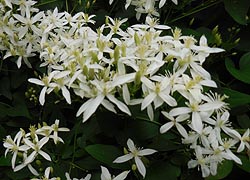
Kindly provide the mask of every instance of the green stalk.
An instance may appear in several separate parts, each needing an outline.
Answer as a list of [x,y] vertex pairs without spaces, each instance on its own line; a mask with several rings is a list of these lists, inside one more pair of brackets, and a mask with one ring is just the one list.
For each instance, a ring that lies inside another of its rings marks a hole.
[[[199,12],[209,8],[222,2],[221,0],[217,1],[216,1],[210,4],[204,6],[204,4],[201,5],[191,10],[189,11],[191,12],[186,13],[183,15],[174,19],[167,23],[169,24],[177,21],[193,14],[195,14]],[[166,24],[166,22],[163,23]]]

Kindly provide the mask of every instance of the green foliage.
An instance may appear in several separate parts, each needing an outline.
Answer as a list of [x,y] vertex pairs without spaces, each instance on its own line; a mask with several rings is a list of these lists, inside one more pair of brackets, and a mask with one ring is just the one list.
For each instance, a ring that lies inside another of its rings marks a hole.
[[85,148],[86,151],[94,158],[108,166],[114,168],[123,169],[125,170],[129,168],[127,164],[116,164],[112,162],[119,156],[123,155],[123,154],[119,148],[115,146],[109,145],[97,144],[93,144],[95,145],[90,145]]
[[[124,115],[116,115],[100,109],[91,120],[83,124],[75,116],[76,110],[83,102],[72,102],[71,107],[65,102],[60,94],[46,96],[46,104],[42,108],[37,101],[41,88],[27,82],[27,78],[42,76],[43,71],[39,67],[39,59],[33,59],[32,69],[24,67],[18,70],[13,62],[0,60],[0,139],[4,138],[9,134],[13,135],[21,128],[28,129],[30,124],[36,124],[44,122],[49,123],[59,118],[61,123],[72,130],[62,134],[65,143],[57,145],[59,151],[51,147],[54,157],[54,163],[50,164],[58,176],[64,176],[64,172],[68,171],[77,177],[81,177],[91,171],[93,179],[98,179],[100,175],[100,165],[107,166],[115,172],[119,170],[130,170],[132,164],[127,163],[117,164],[112,163],[115,158],[122,155],[128,137],[132,137],[142,147],[153,148],[163,153],[163,157],[152,156],[152,163],[148,164],[146,180],[179,179],[186,179],[192,176],[196,177],[196,172],[187,170],[187,162],[192,155],[190,152],[177,150],[186,148],[181,145],[181,138],[177,136],[174,130],[167,134],[160,134],[159,127],[164,123],[159,115],[161,109],[157,109],[155,113],[155,121],[150,121],[148,117],[141,111],[139,106],[131,106],[132,118]],[[211,56],[205,66],[207,70],[212,72],[212,77],[218,84],[218,91],[230,96],[227,100],[233,113],[231,119],[233,124],[241,130],[250,128],[250,56],[249,10],[250,0],[203,0],[179,0],[179,6],[170,5],[161,9],[160,23],[182,28],[184,34],[191,34],[198,38],[203,34],[207,35],[209,45],[221,46],[226,52],[216,56]],[[96,15],[96,28],[104,22],[106,15],[120,18],[129,17],[128,24],[134,24],[139,22],[134,18],[135,13],[131,7],[125,12],[124,1],[108,6],[108,0],[71,0],[40,0],[36,7],[42,10],[53,9],[58,6],[59,11],[67,11],[73,14],[81,11]],[[4,158],[4,150],[1,145],[0,167],[1,166],[0,178],[17,180],[27,179],[33,177],[27,169],[16,173],[11,170],[10,157]],[[230,161],[225,161],[219,166],[217,175],[206,179],[217,179],[230,178],[230,173],[234,172],[234,164]],[[240,156],[243,164],[238,167],[250,174],[250,157],[243,152]],[[45,170],[41,168],[41,173]]]
[[235,0],[224,0],[225,8],[230,15],[237,23],[245,25],[246,24],[249,22],[249,16],[248,11],[249,13],[250,2],[247,0],[239,0],[241,1]]
[[250,63],[250,52],[244,54],[240,59],[238,63],[239,68],[236,68],[233,61],[231,59],[227,58],[226,58],[225,62],[227,70],[229,71],[231,75],[232,75],[237,79],[245,83],[250,84],[250,73],[249,69]]

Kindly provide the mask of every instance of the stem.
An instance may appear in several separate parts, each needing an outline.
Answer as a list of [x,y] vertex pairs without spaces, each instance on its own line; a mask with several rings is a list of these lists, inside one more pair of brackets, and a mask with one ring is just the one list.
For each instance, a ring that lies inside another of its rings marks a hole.
[[44,3],[35,4],[34,6],[37,7],[49,4],[57,1],[58,0],[49,0],[51,1],[42,2]]
[[0,59],[0,73],[2,71],[3,59]]
[[110,14],[113,12],[114,8],[118,2],[119,1],[115,1],[114,4],[111,9],[109,13]]
[[169,24],[184,18],[191,15],[199,12],[206,9],[218,4],[222,2],[221,0],[217,1],[216,1],[212,3],[207,5],[204,7],[204,4],[201,5],[193,9],[189,12],[181,16],[176,18],[169,22],[167,23]]
[[69,173],[70,175],[72,168],[73,167],[75,167],[73,161],[74,163],[75,157],[76,146],[77,140],[77,135],[78,129],[80,125],[81,121],[79,121],[76,127],[74,135],[74,142],[73,153],[72,158],[70,163],[72,166],[70,166]]
[[66,11],[69,12],[68,0],[65,1]]

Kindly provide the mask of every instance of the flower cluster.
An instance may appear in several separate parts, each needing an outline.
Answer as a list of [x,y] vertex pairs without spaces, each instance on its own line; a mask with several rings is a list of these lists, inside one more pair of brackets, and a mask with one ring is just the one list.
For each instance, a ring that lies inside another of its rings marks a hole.
[[[137,20],[139,20],[142,14],[147,14],[149,16],[154,16],[158,17],[160,16],[159,12],[158,12],[155,4],[157,3],[159,4],[158,7],[161,8],[166,4],[166,0],[126,0],[125,9],[126,9],[131,5],[135,6],[136,16]],[[177,5],[178,3],[178,1],[176,0],[171,0],[173,3]],[[109,3],[112,4],[114,0],[109,0]]]
[[[218,165],[226,159],[241,164],[241,160],[231,151],[240,144],[236,152],[240,152],[249,147],[249,129],[242,135],[231,127],[229,120],[228,104],[224,102],[227,96],[207,91],[203,87],[214,88],[218,87],[209,74],[202,66],[208,56],[212,53],[221,53],[223,49],[208,46],[206,37],[202,35],[198,41],[194,37],[182,35],[181,30],[177,28],[172,29],[165,25],[159,25],[157,20],[147,15],[145,24],[132,25],[125,30],[121,28],[127,19],[118,20],[107,16],[107,21],[98,30],[93,30],[88,24],[94,24],[93,15],[88,15],[82,12],[72,15],[66,12],[58,12],[58,8],[44,12],[33,8],[35,1],[4,0],[0,5],[0,50],[5,52],[4,59],[13,56],[18,56],[17,64],[20,68],[22,60],[29,66],[31,66],[27,58],[38,54],[42,62],[41,67],[47,67],[47,73],[42,77],[30,78],[29,82],[42,86],[39,98],[40,105],[44,105],[46,95],[54,91],[61,92],[67,103],[71,104],[72,96],[77,96],[83,102],[75,116],[83,115],[83,122],[88,121],[100,105],[114,113],[120,110],[131,117],[130,107],[137,105],[146,113],[151,121],[157,120],[154,113],[156,109],[161,108],[163,117],[171,121],[161,126],[160,132],[165,133],[174,126],[183,138],[182,142],[195,151],[194,158],[187,163],[189,168],[200,166],[203,177],[216,174]],[[6,152],[13,151],[12,168],[17,171],[27,166],[33,174],[38,174],[31,164],[38,154],[50,161],[50,156],[41,149],[52,137],[55,143],[62,140],[58,135],[58,131],[66,131],[66,128],[58,129],[58,120],[54,125],[41,127],[37,129],[33,128],[31,132],[26,134],[22,129],[13,140],[9,135],[5,141]],[[139,172],[145,177],[146,170],[139,156],[153,154],[153,150],[138,151],[132,142],[128,141],[130,153],[114,161],[118,163],[134,158]],[[125,6],[133,5],[138,6],[137,19],[142,12],[157,16],[154,6],[155,1],[130,1]],[[15,164],[18,151],[22,153],[23,159],[22,163],[17,166]],[[111,177],[103,166],[103,179]],[[164,33],[167,29],[171,29],[171,35]],[[166,1],[162,0],[159,3],[160,7],[164,5]],[[14,4],[18,8],[13,8]]]
[[[59,127],[59,120],[56,120],[54,124],[50,126],[49,126],[45,124],[44,125],[37,128],[35,126],[31,126],[29,130],[31,131],[27,133],[22,129],[15,135],[14,139],[12,139],[12,137],[8,135],[4,141],[3,145],[6,149],[5,153],[5,157],[10,151],[12,154],[12,161],[11,159],[12,168],[15,172],[20,170],[27,166],[30,171],[30,172],[36,176],[40,175],[39,174],[36,169],[32,166],[32,164],[37,157],[38,156],[48,161],[51,161],[51,158],[49,154],[44,151],[44,146],[52,139],[56,145],[59,142],[63,142],[62,138],[58,137],[58,132],[63,131],[69,131],[69,129],[67,128],[63,128]],[[46,170],[48,171],[48,172],[44,174],[48,174],[49,170]]]

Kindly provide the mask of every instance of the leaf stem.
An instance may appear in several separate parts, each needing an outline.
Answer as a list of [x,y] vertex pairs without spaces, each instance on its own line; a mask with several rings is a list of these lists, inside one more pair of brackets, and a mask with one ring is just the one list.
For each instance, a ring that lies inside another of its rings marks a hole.
[[197,7],[190,10],[189,12],[182,15],[174,19],[167,23],[170,24],[186,17],[199,12],[206,9],[218,4],[222,2],[221,0],[217,0],[219,1],[212,2],[212,3],[205,6],[204,5],[204,4],[201,5]]

